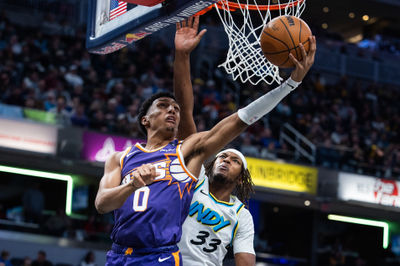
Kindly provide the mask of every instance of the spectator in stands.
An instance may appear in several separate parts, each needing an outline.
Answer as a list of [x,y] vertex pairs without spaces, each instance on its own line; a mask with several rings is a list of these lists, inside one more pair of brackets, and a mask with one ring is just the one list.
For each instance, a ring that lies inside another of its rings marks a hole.
[[84,104],[79,103],[72,113],[71,120],[72,125],[80,127],[87,128],[89,125],[89,120],[85,113],[85,108]]
[[259,155],[259,151],[256,146],[252,144],[252,140],[251,136],[248,132],[244,132],[243,134],[242,132],[243,137],[243,141],[241,145],[240,149],[242,153],[248,156],[256,157]]
[[66,98],[63,96],[59,96],[57,97],[56,106],[50,109],[49,108],[49,112],[54,113],[57,115],[57,118],[60,123],[64,125],[69,125],[70,123],[70,121],[71,113],[67,105]]
[[68,72],[66,73],[64,77],[67,82],[72,86],[81,86],[85,83],[84,82],[82,78],[78,73],[78,67],[75,65],[71,65]]
[[90,127],[98,131],[104,132],[108,132],[108,127],[107,122],[105,118],[104,112],[100,109],[99,109],[95,111],[94,112],[92,118],[91,117]]
[[44,98],[45,96],[45,99],[43,103],[45,111],[48,111],[52,109],[56,106],[56,99],[54,91],[50,91],[46,93],[45,92]]
[[48,260],[47,260],[46,256],[47,256],[45,251],[41,250],[37,252],[39,253],[38,254],[36,260],[35,259],[32,263],[32,266],[53,266],[53,263]]
[[80,266],[96,266],[95,259],[95,255],[93,251],[89,251],[85,256],[83,260],[81,261]]
[[[138,102],[159,90],[171,88],[171,51],[162,40],[153,41],[149,38],[144,39],[136,45],[120,53],[116,53],[105,56],[92,56],[85,50],[79,29],[73,29],[64,21],[59,21],[52,15],[48,15],[41,26],[49,30],[44,32],[28,30],[10,22],[5,15],[0,15],[0,102],[9,104],[55,111],[60,104],[59,97],[66,97],[67,118],[65,122],[70,122],[68,104],[72,99],[74,114],[78,113],[81,119],[74,117],[73,124],[109,133],[128,134],[132,137],[140,137],[137,128],[132,128],[132,124],[125,121],[134,121]],[[273,131],[272,138],[279,139],[279,129],[283,123],[288,122],[320,149],[326,138],[331,138],[328,149],[335,150],[345,148],[351,161],[351,169],[375,168],[370,170],[386,176],[400,176],[399,162],[397,158],[400,126],[399,108],[396,103],[400,100],[397,87],[378,84],[371,84],[365,80],[352,82],[349,77],[336,77],[336,84],[331,77],[317,71],[302,83],[303,89],[297,91],[280,103],[268,126]],[[196,122],[201,131],[212,127],[216,121],[226,116],[237,107],[244,104],[251,96],[267,89],[267,86],[244,84],[238,92],[232,93],[232,88],[226,85],[225,76],[219,70],[203,75],[201,71],[193,86],[195,101],[200,103],[194,111]],[[400,41],[383,35],[377,38],[371,35],[370,40],[362,42],[370,48],[371,41],[375,43],[374,52],[383,51],[399,55]],[[279,152],[280,148],[284,143],[275,143],[276,150],[271,152],[271,146],[258,144],[259,132],[249,130],[249,152],[262,151],[269,157]],[[370,53],[365,49],[339,42],[337,36],[325,35],[329,39],[337,38],[333,43],[329,40],[325,43],[328,47],[338,45],[334,50],[355,54],[360,52],[366,56]],[[321,154],[328,154],[327,158],[335,154],[322,147]],[[73,98],[79,98],[79,103],[85,106],[84,110],[80,109]],[[357,136],[359,143],[352,143],[353,134]],[[344,168],[345,164],[334,163],[334,167]],[[244,136],[237,141],[238,147]],[[147,56],[151,50],[152,58]],[[193,73],[199,72],[195,67]]]
[[32,183],[31,185],[25,192],[22,199],[23,205],[24,216],[25,222],[28,222],[40,224],[42,223],[42,213],[44,209],[45,199],[43,194],[40,189],[40,184],[38,183]]
[[65,213],[64,209],[60,207],[60,208],[57,209],[56,215],[53,215],[46,221],[45,226],[45,230],[50,234],[56,236],[63,236],[63,235],[70,226],[71,222],[69,218]]
[[8,251],[4,250],[1,252],[0,263],[4,263],[5,266],[13,266],[10,260],[10,253]]
[[22,266],[31,266],[32,265],[32,261],[30,257],[26,256],[23,261],[23,262]]
[[85,235],[86,233],[86,239],[90,241],[96,241],[96,235],[99,230],[98,226],[97,217],[95,213],[92,213],[87,220],[84,225]]

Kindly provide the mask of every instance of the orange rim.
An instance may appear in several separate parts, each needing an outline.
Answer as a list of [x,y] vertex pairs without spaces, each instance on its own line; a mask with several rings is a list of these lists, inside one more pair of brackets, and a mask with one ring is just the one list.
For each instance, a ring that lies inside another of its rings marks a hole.
[[[243,4],[235,2],[226,1],[226,4],[222,4],[221,2],[217,2],[215,5],[217,8],[222,9],[233,12],[237,10],[238,9],[243,9],[247,7],[250,10],[260,10],[264,11],[269,10],[278,10],[283,9],[287,7],[291,7],[296,6],[301,3],[305,1],[306,0],[299,0],[289,3],[279,4],[265,5]],[[214,6],[213,4],[205,9],[197,13],[197,15],[201,15],[207,12],[212,9]]]

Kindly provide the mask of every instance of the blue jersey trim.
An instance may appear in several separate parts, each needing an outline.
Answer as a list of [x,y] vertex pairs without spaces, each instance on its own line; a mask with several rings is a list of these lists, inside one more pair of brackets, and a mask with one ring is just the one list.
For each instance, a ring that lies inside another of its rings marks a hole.
[[237,221],[232,231],[232,235],[230,245],[233,246],[233,241],[236,234],[239,222]]

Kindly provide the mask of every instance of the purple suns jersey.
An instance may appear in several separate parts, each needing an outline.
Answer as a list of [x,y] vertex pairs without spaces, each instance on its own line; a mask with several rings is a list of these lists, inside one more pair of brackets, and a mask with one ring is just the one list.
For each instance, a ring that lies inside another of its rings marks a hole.
[[182,226],[187,216],[197,180],[186,168],[183,158],[180,151],[181,142],[174,140],[165,146],[156,150],[149,151],[144,148],[138,143],[126,151],[120,162],[122,179],[121,185],[130,181],[136,168],[147,163],[151,163],[156,167],[156,171],[160,174],[152,184],[138,189],[130,195],[122,207],[114,211],[115,218],[115,222],[111,237],[114,243],[124,246],[138,249],[143,248],[152,248],[173,245],[179,242],[182,232]]

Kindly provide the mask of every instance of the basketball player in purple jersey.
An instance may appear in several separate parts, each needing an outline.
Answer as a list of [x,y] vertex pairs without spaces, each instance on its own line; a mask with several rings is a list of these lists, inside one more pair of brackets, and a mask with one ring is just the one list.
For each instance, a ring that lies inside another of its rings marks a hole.
[[[163,93],[154,95],[143,103],[138,116],[139,123],[147,135],[147,142],[145,146],[137,144],[123,152],[116,152],[108,158],[105,165],[104,175],[101,180],[95,202],[96,209],[101,213],[114,211],[115,223],[111,236],[113,243],[112,248],[107,254],[107,265],[182,265],[181,258],[177,244],[181,237],[182,225],[189,211],[190,203],[198,176],[202,176],[202,165],[206,158],[214,154],[236,137],[249,125],[256,121],[270,110],[270,106],[265,104],[265,95],[249,105],[221,121],[210,130],[194,134],[181,141],[176,139],[180,118],[180,108],[172,95]],[[308,57],[306,62],[301,64],[303,71],[299,73],[301,80],[314,62]],[[201,31],[192,41],[196,42],[195,47],[205,32]],[[278,96],[283,98],[290,90],[286,94]]]
[[[253,221],[251,215],[247,209],[243,208],[243,203],[249,199],[249,193],[253,192],[251,177],[247,167],[246,159],[241,152],[234,149],[226,149],[217,154],[213,161],[206,165],[206,176],[199,176],[199,183],[196,187],[189,214],[183,225],[183,234],[179,246],[182,253],[184,265],[197,266],[221,265],[224,258],[227,253],[227,247],[232,245],[236,266],[242,266],[255,265],[255,254],[253,245],[254,233]],[[189,18],[187,23],[178,24],[175,39],[174,86],[174,92],[181,107],[181,127],[179,131],[180,137],[184,138],[196,132],[196,128],[193,117],[193,108],[194,104],[193,93],[190,76],[190,53],[196,47],[198,42],[190,41],[198,38],[197,34],[198,30],[199,18]],[[290,88],[282,89],[278,87],[274,93],[266,95],[264,102],[272,107],[276,106]],[[306,59],[313,63],[316,46],[314,37],[311,41],[311,52],[306,56],[303,48],[304,68],[308,70]],[[304,77],[305,73],[296,73],[297,69],[303,66],[291,59],[298,66],[291,77]],[[213,223],[207,218],[209,213],[213,213]],[[234,190],[237,196],[232,195]]]

